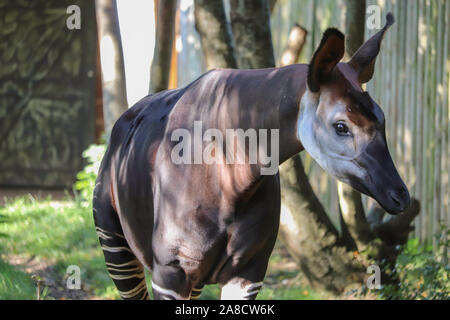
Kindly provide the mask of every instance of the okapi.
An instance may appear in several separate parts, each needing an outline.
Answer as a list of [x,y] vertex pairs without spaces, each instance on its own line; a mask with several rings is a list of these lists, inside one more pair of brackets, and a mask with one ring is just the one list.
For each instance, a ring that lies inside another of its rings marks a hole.
[[[344,35],[333,27],[326,31],[309,65],[298,64],[285,67],[254,70],[223,69],[210,71],[183,88],[165,91],[145,97],[122,115],[113,128],[107,151],[102,161],[94,193],[93,208],[96,228],[109,272],[123,299],[149,299],[144,274],[144,266],[152,272],[152,291],[155,299],[198,299],[204,285],[217,283],[222,286],[222,299],[255,299],[261,287],[278,232],[280,213],[280,186],[278,173],[264,176],[260,170],[266,165],[260,161],[254,164],[202,163],[174,163],[170,158],[174,143],[170,136],[179,127],[193,133],[194,121],[201,121],[204,129],[214,128],[223,133],[228,128],[279,130],[279,159],[280,163],[305,150],[329,173],[363,193],[372,197],[390,214],[402,213],[410,202],[409,193],[394,165],[387,146],[383,111],[362,87],[373,75],[375,62],[384,33],[395,20],[389,13],[385,26],[361,46],[348,63],[340,62],[344,54]],[[249,148],[244,147],[245,158],[250,158]],[[216,145],[211,152],[222,151]]]

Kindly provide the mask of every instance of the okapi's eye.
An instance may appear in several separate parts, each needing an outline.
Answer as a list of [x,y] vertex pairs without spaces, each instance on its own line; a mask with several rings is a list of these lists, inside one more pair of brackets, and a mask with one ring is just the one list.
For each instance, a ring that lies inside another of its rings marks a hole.
[[350,134],[348,127],[342,122],[338,122],[333,125],[337,134],[342,136],[346,136]]

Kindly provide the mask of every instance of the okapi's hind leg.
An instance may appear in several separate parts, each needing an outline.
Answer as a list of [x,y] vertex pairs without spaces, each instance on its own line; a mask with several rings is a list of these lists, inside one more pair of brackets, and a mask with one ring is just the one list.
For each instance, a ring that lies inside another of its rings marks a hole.
[[101,192],[98,193],[94,192],[94,199],[93,208],[97,234],[104,254],[106,266],[109,274],[123,299],[134,300],[144,300],[149,299],[148,291],[145,280],[144,268],[132,252],[123,234],[117,214],[112,207],[108,199],[101,199]]
[[96,229],[104,255],[107,269],[110,276],[114,282],[118,290],[120,295],[123,299],[138,300],[150,299],[149,298],[148,292],[145,280],[144,268],[142,264],[137,260],[135,256],[131,251],[123,235],[97,227]]

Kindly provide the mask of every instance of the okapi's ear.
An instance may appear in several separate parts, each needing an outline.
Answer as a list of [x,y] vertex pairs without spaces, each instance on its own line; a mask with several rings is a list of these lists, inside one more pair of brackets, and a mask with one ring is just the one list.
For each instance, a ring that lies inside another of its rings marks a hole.
[[315,52],[309,65],[308,72],[307,83],[310,91],[317,92],[320,90],[320,84],[326,82],[335,66],[343,57],[345,49],[345,37],[340,31],[334,28],[329,28],[324,33],[318,48]]
[[375,61],[380,49],[381,42],[387,29],[395,22],[392,13],[388,13],[386,17],[386,23],[384,27],[378,32],[365,42],[356,52],[348,63],[357,71],[359,75],[358,77],[360,83],[365,83],[369,81],[372,77],[374,72]]

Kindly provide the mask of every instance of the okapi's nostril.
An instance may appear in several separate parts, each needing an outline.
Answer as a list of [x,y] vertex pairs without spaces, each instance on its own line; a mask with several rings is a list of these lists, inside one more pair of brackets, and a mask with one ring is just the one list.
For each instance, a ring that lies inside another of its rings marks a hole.
[[396,194],[394,193],[396,192],[388,191],[388,193],[390,197],[393,201],[395,204],[400,206],[401,204],[401,203],[398,198]]
[[401,211],[405,210],[409,205],[410,201],[410,199],[408,191],[405,187],[402,186],[388,191],[389,198],[395,203],[395,205],[399,207]]

